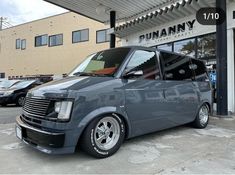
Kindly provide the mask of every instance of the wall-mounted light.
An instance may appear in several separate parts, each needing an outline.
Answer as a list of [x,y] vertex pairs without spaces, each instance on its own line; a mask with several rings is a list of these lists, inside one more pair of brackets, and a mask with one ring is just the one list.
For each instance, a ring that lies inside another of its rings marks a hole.
[[98,5],[96,9],[96,13],[99,15],[105,15],[106,13],[107,7],[102,4],[101,4],[99,5]]

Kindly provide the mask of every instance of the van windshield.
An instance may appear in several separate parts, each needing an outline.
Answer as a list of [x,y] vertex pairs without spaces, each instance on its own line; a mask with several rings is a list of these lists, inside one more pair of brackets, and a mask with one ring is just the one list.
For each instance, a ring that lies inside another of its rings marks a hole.
[[89,56],[68,75],[71,76],[78,75],[83,76],[81,75],[88,76],[113,76],[116,72],[120,65],[121,65],[128,54],[130,50],[130,48],[117,48],[115,49],[107,50],[96,53]]

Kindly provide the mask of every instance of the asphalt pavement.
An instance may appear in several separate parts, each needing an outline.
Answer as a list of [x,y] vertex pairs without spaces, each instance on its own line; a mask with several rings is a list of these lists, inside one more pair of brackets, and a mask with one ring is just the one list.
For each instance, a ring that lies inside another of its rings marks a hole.
[[41,174],[65,174],[69,173],[76,174],[80,173],[83,174],[111,174],[115,173],[124,174],[235,174],[235,118],[222,119],[211,117],[209,126],[205,129],[195,129],[188,126],[183,126],[164,131],[146,135],[125,141],[119,151],[114,155],[105,159],[96,159],[87,155],[79,150],[76,153],[68,155],[48,155],[40,152],[26,145],[15,137],[14,121],[16,116],[20,113],[21,108],[13,107],[0,107],[0,173],[7,174],[15,174],[19,173],[24,174],[32,173]]

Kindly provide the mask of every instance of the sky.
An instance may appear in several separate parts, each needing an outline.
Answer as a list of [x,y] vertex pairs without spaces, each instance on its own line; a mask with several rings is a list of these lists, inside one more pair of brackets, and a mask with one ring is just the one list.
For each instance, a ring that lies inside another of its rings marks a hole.
[[54,15],[66,12],[66,10],[46,2],[42,0],[0,0],[0,17],[6,17],[9,23],[13,25],[16,25],[35,20]]

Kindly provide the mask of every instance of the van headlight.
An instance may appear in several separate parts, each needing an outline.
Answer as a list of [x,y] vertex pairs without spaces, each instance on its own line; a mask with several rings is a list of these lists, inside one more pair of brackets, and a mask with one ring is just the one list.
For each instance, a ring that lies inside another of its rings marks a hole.
[[73,102],[71,101],[61,101],[59,102],[55,102],[55,104],[54,109],[57,114],[58,112],[58,117],[56,117],[60,120],[68,120],[70,119],[71,109],[72,111]]

